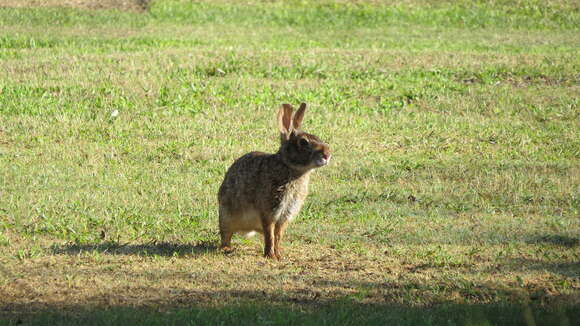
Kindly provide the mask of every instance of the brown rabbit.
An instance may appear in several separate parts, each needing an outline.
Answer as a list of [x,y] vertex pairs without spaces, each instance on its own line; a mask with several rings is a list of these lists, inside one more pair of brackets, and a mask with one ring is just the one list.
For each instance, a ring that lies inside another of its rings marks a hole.
[[302,103],[296,113],[292,116],[293,108],[290,104],[283,104],[278,113],[278,124],[280,132],[281,145],[277,153],[271,154],[252,152],[244,155],[234,162],[227,172],[218,193],[219,209],[219,223],[221,239],[221,248],[226,251],[231,250],[231,238],[235,232],[251,234],[255,231],[263,233],[265,244],[264,257],[281,259],[282,255],[280,244],[287,225],[299,212],[307,195],[310,174],[313,169],[327,165],[331,157],[329,146],[313,135],[303,132],[300,128],[307,104]]

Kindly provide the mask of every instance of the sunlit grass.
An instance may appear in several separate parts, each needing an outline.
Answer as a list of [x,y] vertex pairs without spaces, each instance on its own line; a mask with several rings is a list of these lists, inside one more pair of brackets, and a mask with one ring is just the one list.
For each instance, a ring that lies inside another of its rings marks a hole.
[[[221,320],[236,318],[251,323],[251,311],[264,315],[263,323],[278,323],[280,315],[263,305],[272,301],[290,316],[289,323],[348,323],[348,317],[335,311],[352,311],[351,319],[379,324],[390,317],[397,324],[466,322],[514,323],[532,319],[574,322],[578,317],[578,279],[580,153],[578,103],[578,7],[568,2],[505,1],[445,3],[419,0],[378,7],[373,1],[275,2],[250,1],[244,5],[227,2],[155,1],[148,12],[92,11],[75,8],[0,8],[0,294],[0,301],[10,316],[42,311],[38,323],[75,316],[71,323],[102,320],[135,321],[142,308],[153,321],[163,323],[166,318],[149,310],[171,310],[174,321],[193,319],[214,321],[205,311],[224,308]],[[266,262],[260,255],[261,239],[235,239],[236,252],[228,257],[218,252],[216,193],[226,168],[240,155],[253,150],[272,152],[278,148],[274,114],[282,102],[310,104],[303,127],[328,142],[333,150],[333,164],[314,173],[306,206],[288,230],[287,262]]]

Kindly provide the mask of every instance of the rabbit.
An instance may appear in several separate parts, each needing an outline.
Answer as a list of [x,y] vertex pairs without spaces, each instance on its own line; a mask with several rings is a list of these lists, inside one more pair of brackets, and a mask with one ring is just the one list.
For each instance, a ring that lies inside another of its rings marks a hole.
[[282,256],[281,242],[286,228],[302,207],[307,194],[310,175],[313,170],[328,164],[331,157],[329,146],[314,135],[303,132],[300,128],[307,105],[302,102],[297,112],[293,115],[293,107],[289,104],[283,104],[279,110],[277,117],[280,134],[280,146],[277,153],[250,152],[237,159],[227,171],[218,192],[219,212],[219,227],[221,239],[221,249],[226,252],[231,251],[231,239],[234,233],[242,233],[248,235],[258,232],[263,234],[265,243],[264,250],[264,257],[281,260]]

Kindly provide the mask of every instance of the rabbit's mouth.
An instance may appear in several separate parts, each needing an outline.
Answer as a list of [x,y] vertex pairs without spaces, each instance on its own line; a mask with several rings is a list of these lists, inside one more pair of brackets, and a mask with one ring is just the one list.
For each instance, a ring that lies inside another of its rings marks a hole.
[[316,159],[314,163],[317,167],[321,167],[327,165],[329,163],[331,156],[329,155],[326,157],[324,157],[322,156]]

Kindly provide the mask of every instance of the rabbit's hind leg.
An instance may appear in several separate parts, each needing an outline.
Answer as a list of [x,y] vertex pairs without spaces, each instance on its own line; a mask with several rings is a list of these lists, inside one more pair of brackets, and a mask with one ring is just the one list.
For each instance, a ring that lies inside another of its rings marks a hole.
[[220,230],[221,242],[220,249],[224,251],[225,252],[229,252],[233,250],[231,246],[231,241],[233,234],[234,233],[230,231]]
[[223,207],[220,207],[219,212],[219,225],[221,241],[220,249],[224,251],[224,252],[228,252],[232,251],[231,244],[231,240],[234,232],[231,229],[230,224],[230,218],[226,211]]

